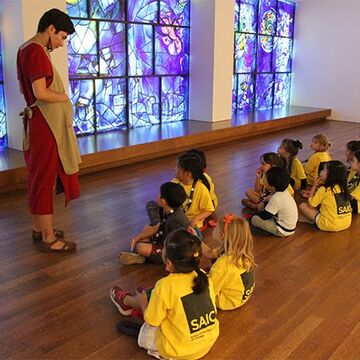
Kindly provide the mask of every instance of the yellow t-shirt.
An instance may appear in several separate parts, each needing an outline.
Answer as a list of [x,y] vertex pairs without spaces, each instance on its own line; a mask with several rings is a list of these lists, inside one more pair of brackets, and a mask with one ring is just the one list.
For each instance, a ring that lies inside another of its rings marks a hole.
[[204,174],[208,181],[210,185],[210,194],[215,210],[218,206],[218,199],[215,193],[215,186],[212,180],[212,179],[209,174],[205,172]]
[[292,162],[291,171],[291,178],[295,181],[295,185],[294,186],[295,190],[299,190],[301,187],[301,180],[305,179],[307,178],[303,165],[300,160],[296,157],[295,157]]
[[313,184],[314,180],[318,175],[318,168],[320,163],[322,162],[326,162],[331,160],[331,157],[327,151],[323,151],[325,152],[315,152],[308,160],[304,167],[305,172],[307,176],[307,182],[310,186],[311,185]]
[[212,267],[210,273],[210,278],[213,282],[216,299],[216,306],[223,310],[231,310],[242,306],[249,298],[253,291],[255,284],[255,272],[252,270],[247,273],[241,262],[237,267],[232,262],[229,256],[225,254],[218,258]]
[[293,187],[289,184],[289,185],[286,190],[290,193],[290,195],[294,197],[294,191]]
[[157,349],[161,356],[168,358],[185,359],[197,359],[203,357],[211,348],[215,342],[219,334],[219,324],[216,318],[216,310],[214,290],[211,280],[209,278],[209,289],[201,294],[194,294],[192,289],[194,277],[198,274],[194,271],[188,274],[180,273],[172,273],[158,281],[155,285],[150,298],[149,303],[144,313],[144,321],[150,325],[159,327],[156,340]]
[[341,231],[346,229],[351,226],[352,213],[352,209],[349,201],[344,200],[340,191],[340,188],[337,184],[332,191],[331,187],[326,188],[322,186],[317,190],[314,196],[309,198],[309,204],[314,207],[320,206],[320,212],[316,219],[316,223],[319,229],[326,231]]
[[[195,216],[199,214],[203,211],[208,211],[212,212],[215,210],[211,198],[209,190],[206,187],[200,180],[196,182],[195,189],[191,203],[188,208],[190,194],[191,192],[192,184],[186,185],[181,182],[177,179],[174,179],[171,181],[177,183],[184,187],[186,193],[188,197],[183,204],[184,211],[187,216],[190,220]],[[196,224],[199,229],[203,226],[203,221],[200,221]]]
[[348,180],[348,186],[350,193],[351,197],[357,201],[357,204],[358,214],[360,214],[360,183],[356,185],[349,186],[351,181],[356,179],[352,179],[358,174],[356,172],[352,170],[353,171],[349,173]]

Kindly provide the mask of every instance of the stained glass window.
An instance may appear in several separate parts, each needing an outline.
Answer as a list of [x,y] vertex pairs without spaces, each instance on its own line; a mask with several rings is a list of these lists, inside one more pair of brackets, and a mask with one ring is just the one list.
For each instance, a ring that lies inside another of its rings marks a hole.
[[278,106],[285,106],[289,105],[292,64],[295,9],[295,4],[287,0],[235,0],[235,16],[234,69],[233,92],[233,111],[250,111]]
[[77,134],[86,134],[104,131],[184,120],[188,118],[190,15],[190,0],[67,0],[67,10],[74,23],[76,32],[69,37],[68,53],[70,84],[70,93],[74,106],[74,126]]
[[0,39],[0,150],[3,149],[7,148],[8,144],[7,132],[6,115],[5,111],[4,90],[3,80],[2,59],[2,54],[1,41],[1,37]]

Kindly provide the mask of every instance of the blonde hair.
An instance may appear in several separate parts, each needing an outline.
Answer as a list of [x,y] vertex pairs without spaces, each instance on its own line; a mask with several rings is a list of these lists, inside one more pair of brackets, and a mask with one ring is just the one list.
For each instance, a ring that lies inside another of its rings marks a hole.
[[221,251],[231,258],[231,262],[236,266],[242,265],[246,270],[248,272],[256,266],[253,253],[253,239],[248,222],[243,218],[232,214],[228,214],[219,218],[217,224],[216,231],[223,235],[221,236],[222,242]]
[[321,133],[316,135],[311,139],[314,141],[320,144],[321,148],[322,151],[326,151],[331,145],[331,144],[328,138],[325,134]]

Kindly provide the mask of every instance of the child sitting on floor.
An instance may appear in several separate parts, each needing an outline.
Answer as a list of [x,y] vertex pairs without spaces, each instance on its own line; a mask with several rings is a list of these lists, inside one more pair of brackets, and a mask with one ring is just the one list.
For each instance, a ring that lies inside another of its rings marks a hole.
[[[261,165],[256,172],[256,176],[254,189],[249,188],[246,190],[246,194],[247,198],[242,199],[242,203],[243,205],[252,209],[257,209],[258,203],[267,203],[271,195],[269,191],[265,188],[264,183],[264,177],[266,173],[269,169],[273,167],[286,168],[286,160],[276,153],[269,152],[262,155],[260,159]],[[292,188],[289,183],[288,191],[292,196],[294,192]]]
[[253,239],[248,222],[244,218],[235,216],[234,214],[228,214],[219,218],[217,225],[213,232],[213,239],[222,245],[216,249],[211,249],[202,242],[203,255],[209,258],[217,258],[210,271],[209,277],[213,282],[217,307],[223,310],[231,310],[239,307],[247,302],[252,293],[255,286],[255,263],[253,253]]
[[320,163],[319,168],[319,176],[314,181],[309,196],[308,203],[304,202],[299,205],[299,209],[306,219],[304,219],[316,224],[319,229],[325,231],[341,231],[350,227],[352,218],[352,211],[350,203],[350,196],[347,184],[347,173],[345,165],[338,161],[330,161]]
[[[323,134],[319,134],[312,137],[312,142],[310,146],[314,152],[307,161],[304,167],[305,172],[307,176],[307,184],[312,185],[315,179],[318,175],[318,169],[320,162],[324,162],[332,160],[330,154],[329,156],[328,150],[331,145],[328,138]],[[304,191],[305,198],[309,195]]]
[[179,185],[172,182],[168,182],[161,185],[159,195],[157,201],[158,206],[162,209],[161,214],[161,222],[154,226],[148,225],[144,227],[143,231],[132,239],[131,244],[131,248],[132,252],[121,252],[119,257],[121,263],[126,265],[138,263],[142,263],[147,259],[153,263],[162,264],[162,256],[161,254],[165,237],[173,230],[182,229],[186,229],[190,226],[190,222],[182,209],[182,205],[186,198],[186,193],[182,186]]
[[266,189],[272,194],[266,206],[260,202],[257,207],[258,213],[251,218],[251,223],[255,228],[259,228],[269,233],[279,237],[284,237],[292,235],[295,231],[298,215],[297,207],[294,199],[287,190],[290,182],[290,175],[286,169],[274,167],[267,171],[264,177],[264,184]]
[[291,184],[295,190],[300,190],[298,189],[306,190],[307,185],[306,178],[307,178],[301,161],[297,157],[298,151],[303,147],[302,143],[298,140],[288,139],[284,139],[278,149],[278,154],[287,161],[287,167],[291,177]]
[[360,213],[360,150],[354,152],[351,161],[351,171],[348,177],[348,189],[350,193],[351,199],[351,204],[353,213],[358,214]]
[[195,359],[202,358],[211,348],[219,335],[219,325],[216,316],[216,309],[214,291],[212,282],[199,267],[201,252],[201,242],[196,236],[192,235],[185,230],[176,230],[167,236],[164,247],[163,256],[165,265],[169,275],[159,280],[151,291],[138,290],[137,294],[133,296],[115,285],[110,291],[110,297],[120,313],[126,316],[131,315],[132,309],[140,309],[143,313],[145,322],[142,326],[138,338],[138,345],[148,350],[148,354],[158,357],[168,358]]
[[354,152],[360,150],[360,141],[352,140],[354,141],[349,141],[346,145],[346,160],[349,165],[350,165],[348,169],[348,179],[351,179],[355,174],[357,172],[352,169],[352,161]]

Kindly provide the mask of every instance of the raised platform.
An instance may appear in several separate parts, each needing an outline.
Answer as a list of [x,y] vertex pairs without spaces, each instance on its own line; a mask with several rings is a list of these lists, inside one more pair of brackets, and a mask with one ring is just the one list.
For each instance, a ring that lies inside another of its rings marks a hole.
[[[325,109],[293,106],[285,109],[262,110],[251,113],[238,114],[231,120],[212,123],[191,120],[184,122],[173,123],[156,126],[139,128],[116,132],[105,133],[94,136],[83,136],[78,139],[82,161],[80,175],[123,165],[147,160],[180,152],[191,147],[204,147],[246,138],[324,120],[331,114],[331,109]],[[6,149],[0,153],[0,193],[25,188],[27,175],[21,150]]]

